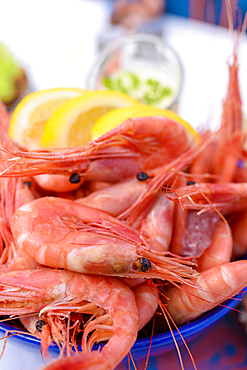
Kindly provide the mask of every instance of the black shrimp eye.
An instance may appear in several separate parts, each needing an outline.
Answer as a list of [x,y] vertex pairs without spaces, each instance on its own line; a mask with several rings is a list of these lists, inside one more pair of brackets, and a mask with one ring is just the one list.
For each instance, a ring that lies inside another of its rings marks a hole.
[[151,268],[151,263],[148,259],[143,257],[144,258],[139,258],[134,262],[133,266],[135,270],[140,270],[138,271],[146,272],[150,270]]
[[150,177],[144,172],[139,172],[137,175],[137,179],[140,181],[145,181]]
[[32,182],[30,181],[25,181],[24,184],[26,186],[29,188],[32,186]]
[[70,177],[69,179],[70,183],[75,184],[79,183],[81,180],[80,175],[77,173],[73,173]]
[[46,323],[44,320],[38,320],[35,324],[35,328],[36,326],[37,331],[41,332],[42,331],[42,327],[47,324]]
[[194,185],[196,183],[193,181],[189,181],[188,180],[187,185]]

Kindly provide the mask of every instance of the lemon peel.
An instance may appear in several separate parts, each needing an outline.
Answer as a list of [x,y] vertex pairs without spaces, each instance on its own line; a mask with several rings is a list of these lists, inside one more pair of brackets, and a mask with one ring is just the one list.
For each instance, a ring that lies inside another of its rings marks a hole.
[[96,90],[70,100],[59,107],[47,121],[44,128],[42,139],[42,146],[46,148],[61,148],[79,146],[85,146],[91,139],[90,133],[91,127],[96,123],[97,119],[109,111],[117,107],[123,107],[135,105],[140,105],[139,101],[123,93],[113,91],[101,90]]
[[84,94],[88,91],[75,88],[52,88],[54,89],[41,90],[31,93],[22,99],[15,109],[11,118],[9,130],[9,137],[25,149],[30,150],[41,148],[41,139],[45,123],[57,108],[68,100]]
[[183,119],[176,113],[172,110],[164,109],[148,105],[141,105],[137,106],[127,107],[121,108],[117,108],[107,113],[98,119],[92,128],[90,132],[92,141],[96,139],[123,122],[129,118],[155,116],[164,116],[169,118],[177,122],[182,125],[185,129],[189,137],[195,138],[196,141],[199,141],[199,135],[189,123]]

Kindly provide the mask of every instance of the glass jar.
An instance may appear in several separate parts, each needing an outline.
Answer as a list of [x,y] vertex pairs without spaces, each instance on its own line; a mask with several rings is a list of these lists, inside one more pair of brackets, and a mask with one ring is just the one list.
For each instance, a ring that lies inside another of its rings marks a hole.
[[89,72],[86,81],[86,88],[91,90],[104,89],[110,89],[124,92],[136,98],[144,104],[150,104],[157,107],[177,111],[178,107],[178,101],[182,85],[183,77],[183,70],[181,61],[177,53],[158,36],[146,34],[130,34],[110,43],[101,51]]

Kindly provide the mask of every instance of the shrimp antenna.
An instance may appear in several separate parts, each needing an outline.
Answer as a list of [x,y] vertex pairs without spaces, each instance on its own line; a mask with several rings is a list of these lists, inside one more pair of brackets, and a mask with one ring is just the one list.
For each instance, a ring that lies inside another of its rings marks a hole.
[[233,23],[233,16],[231,4],[230,0],[226,0],[226,6],[227,14],[228,22],[230,33],[233,33],[234,26]]
[[133,356],[132,355],[130,351],[128,354],[128,362],[130,367],[130,363],[129,358],[130,356],[132,363],[134,367],[134,370],[137,370],[134,360]]
[[150,355],[152,343],[153,335],[154,335],[154,331],[155,323],[156,315],[154,315],[152,326],[152,330],[151,335],[149,348],[148,353],[145,364],[145,366],[144,370],[148,369],[147,368]]
[[169,312],[168,311],[165,307],[164,303],[159,299],[158,298],[159,305],[166,321],[175,344],[179,359],[180,365],[181,365],[181,369],[184,370],[184,367],[182,357],[177,340],[176,341],[175,335],[171,326],[171,322],[173,324],[183,342],[188,353],[191,359],[194,369],[197,370],[196,364],[192,354],[188,346],[180,331]]

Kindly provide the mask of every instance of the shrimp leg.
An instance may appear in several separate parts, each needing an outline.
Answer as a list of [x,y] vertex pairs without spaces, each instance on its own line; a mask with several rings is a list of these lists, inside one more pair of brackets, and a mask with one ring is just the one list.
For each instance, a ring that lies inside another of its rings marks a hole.
[[[94,304],[97,310],[101,309],[102,313],[86,323],[82,341],[83,353],[58,360],[49,364],[46,369],[64,369],[68,368],[79,369],[98,369],[107,370],[114,369],[128,353],[135,342],[138,330],[138,312],[134,293],[126,286],[117,279],[97,276],[88,276],[63,270],[45,269],[14,271],[0,274],[0,313],[10,315],[15,314],[20,315],[35,312],[42,314],[49,312],[67,313],[71,312],[87,312],[87,307]],[[94,343],[107,340],[107,344],[99,351],[91,351]],[[92,333],[88,340],[88,335]]]

